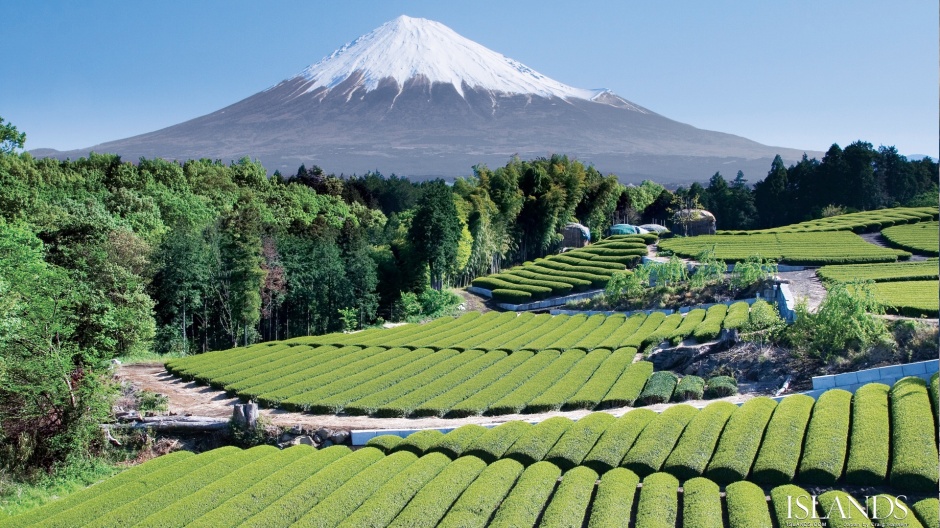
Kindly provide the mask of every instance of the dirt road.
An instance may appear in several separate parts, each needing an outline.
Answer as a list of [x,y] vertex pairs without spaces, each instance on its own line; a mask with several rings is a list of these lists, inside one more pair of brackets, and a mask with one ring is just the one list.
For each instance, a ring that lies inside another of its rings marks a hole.
[[[501,423],[512,420],[540,421],[553,416],[565,416],[575,420],[593,411],[582,410],[576,411],[494,416],[483,416],[455,419],[433,418],[377,418],[358,416],[318,415],[290,412],[274,409],[262,409],[261,413],[277,425],[286,426],[300,425],[305,427],[352,430],[373,429],[411,429],[456,427],[467,424],[488,424]],[[141,363],[120,366],[114,375],[119,379],[129,381],[141,389],[164,394],[169,398],[169,410],[182,414],[188,412],[192,415],[225,418],[231,417],[233,404],[240,402],[237,398],[231,398],[223,392],[195,382],[186,382],[166,372],[161,363]],[[727,401],[742,402],[750,399],[751,395],[738,395],[722,399]],[[618,416],[630,411],[630,406],[603,411]],[[666,408],[674,404],[662,404],[645,407],[654,410]],[[694,405],[703,405],[716,400],[684,402]]]

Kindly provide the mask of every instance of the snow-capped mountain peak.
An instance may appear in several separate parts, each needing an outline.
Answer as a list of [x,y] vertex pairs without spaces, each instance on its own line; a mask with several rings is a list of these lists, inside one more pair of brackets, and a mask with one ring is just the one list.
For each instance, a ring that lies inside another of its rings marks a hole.
[[337,50],[302,72],[301,76],[311,82],[305,92],[311,92],[320,88],[332,89],[358,71],[361,75],[360,85],[368,92],[376,89],[383,79],[392,78],[402,88],[408,80],[422,75],[431,83],[452,84],[460,95],[464,95],[463,84],[475,89],[483,89],[506,94],[530,94],[546,97],[574,98],[591,100],[610,91],[575,88],[556,81],[516,61],[465,38],[439,22],[402,15]]

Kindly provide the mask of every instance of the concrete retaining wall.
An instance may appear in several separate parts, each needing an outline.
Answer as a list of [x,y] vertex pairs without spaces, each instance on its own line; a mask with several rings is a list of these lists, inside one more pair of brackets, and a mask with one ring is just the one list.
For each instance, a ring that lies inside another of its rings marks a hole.
[[530,303],[518,304],[499,303],[496,305],[503,309],[511,311],[522,311],[546,309],[556,306],[561,306],[569,302],[588,299],[602,295],[604,290],[598,289],[560,297],[556,297]]
[[774,299],[781,317],[789,324],[795,322],[796,318],[796,314],[795,309],[796,305],[796,301],[795,297],[790,289],[789,284],[784,284],[780,283],[776,289],[776,295]]
[[482,288],[473,286],[468,286],[466,291],[488,298],[492,298],[492,291],[487,289]]
[[[846,390],[853,393],[863,385],[870,383],[880,383],[891,386],[900,379],[909,376],[917,376],[927,381],[940,367],[940,360],[930,360],[920,362],[898,365],[894,365],[839,374],[813,377],[813,390],[801,393],[816,398],[827,390],[838,389]],[[773,398],[778,401],[788,395],[784,395]]]

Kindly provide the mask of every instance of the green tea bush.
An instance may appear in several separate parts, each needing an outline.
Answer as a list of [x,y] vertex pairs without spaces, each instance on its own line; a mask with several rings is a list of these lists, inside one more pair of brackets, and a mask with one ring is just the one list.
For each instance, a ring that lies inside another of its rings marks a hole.
[[677,385],[673,397],[673,401],[698,400],[703,398],[705,383],[704,379],[693,375],[687,375],[682,378]]
[[822,485],[832,485],[842,476],[848,444],[852,394],[840,389],[833,389],[825,392],[816,400],[807,430],[803,453],[799,468],[800,481]]
[[368,440],[365,445],[368,447],[375,447],[387,454],[402,442],[403,438],[397,435],[379,435]]
[[849,441],[848,457],[845,470],[845,482],[858,485],[881,485],[886,481],[890,451],[890,429],[888,396],[890,388],[886,385],[878,383],[871,383],[861,386],[854,394],[852,400],[851,427]]
[[660,371],[652,373],[638,398],[636,403],[639,405],[647,405],[668,402],[671,398],[678,381],[678,377],[674,373],[667,371]]
[[554,446],[549,451],[544,459],[556,465],[564,471],[567,471],[581,463],[595,445],[604,432],[616,421],[615,417],[609,414],[600,412],[590,414],[578,420],[572,425],[567,430]]
[[441,452],[454,459],[460,456],[481,436],[487,432],[487,428],[474,424],[467,424],[451,431],[445,434],[425,452]]
[[621,465],[641,476],[648,475],[659,470],[673,449],[687,425],[699,411],[689,405],[679,404],[667,409],[653,419],[643,430],[634,444],[624,458]]
[[828,525],[833,528],[874,528],[873,524],[865,513],[864,506],[846,492],[838,490],[833,490],[822,494],[818,498],[818,510],[822,516],[830,512],[836,512],[835,515],[829,516]]
[[704,393],[705,398],[717,398],[731,396],[737,394],[737,386],[736,381],[734,378],[727,376],[716,376],[708,379]]
[[342,528],[380,527],[388,526],[414,496],[446,467],[451,463],[450,458],[440,453],[434,453],[421,457],[414,463],[393,477],[372,494],[364,503],[338,526]]
[[636,520],[636,526],[647,528],[671,528],[675,526],[678,514],[678,489],[679,483],[676,478],[666,473],[655,473],[644,478],[637,509]]
[[457,499],[487,466],[482,460],[472,456],[462,456],[447,466],[416,494],[389,526],[405,528],[430,527],[436,526]]
[[719,484],[724,484],[745,479],[748,475],[759,448],[764,431],[777,404],[774,400],[764,397],[757,397],[747,401],[732,414],[722,432],[714,455],[706,468],[705,476]]
[[628,412],[609,425],[600,438],[580,464],[590,467],[599,473],[603,474],[620,465],[623,459],[645,427],[658,415],[652,411],[644,409],[637,409]]
[[751,482],[741,481],[730,484],[726,487],[726,500],[728,516],[728,528],[773,528],[770,514],[764,492],[761,488]]
[[526,431],[505,453],[505,457],[515,459],[527,466],[544,459],[551,449],[568,429],[575,423],[569,418],[557,416],[540,422]]
[[547,462],[538,462],[525,470],[515,486],[497,510],[490,524],[491,527],[506,528],[514,528],[522,526],[534,526],[546,503],[554,491],[561,472],[556,466]]
[[707,479],[698,477],[683,482],[683,528],[724,528],[722,517],[722,502],[718,485]]
[[923,526],[925,528],[940,526],[940,501],[936,498],[927,498],[915,503],[912,507],[913,513]]
[[702,475],[709,461],[712,457],[720,435],[728,419],[737,408],[734,404],[727,402],[713,402],[697,413],[683,431],[675,447],[669,455],[664,464],[662,470],[675,476],[681,480],[685,480]]
[[582,525],[595,488],[595,483],[599,475],[591,469],[583,466],[578,466],[565,473],[554,495],[544,511],[540,526],[548,528],[578,526]]
[[804,395],[793,395],[785,398],[777,405],[769,422],[752,470],[752,480],[759,483],[779,485],[792,482],[796,472],[806,431],[815,402],[814,398]]
[[937,445],[935,440],[937,427],[933,420],[925,381],[915,377],[907,377],[897,381],[890,392],[891,440],[892,454],[891,452],[890,483],[898,488],[922,491],[934,491],[937,487]]
[[633,472],[623,468],[616,468],[603,474],[597,489],[591,508],[588,528],[617,528],[623,526],[625,521],[631,517],[633,503],[639,479]]
[[521,421],[509,421],[492,428],[476,439],[463,454],[478,457],[488,463],[492,463],[496,460],[500,459],[519,438],[533,426]]
[[504,459],[487,466],[452,506],[438,526],[443,528],[450,527],[484,527],[493,513],[504,499],[523,471],[523,466],[515,460]]

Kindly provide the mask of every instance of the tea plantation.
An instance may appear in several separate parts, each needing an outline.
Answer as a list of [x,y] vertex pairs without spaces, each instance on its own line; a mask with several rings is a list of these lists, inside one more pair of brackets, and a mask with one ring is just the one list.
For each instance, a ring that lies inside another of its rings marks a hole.
[[720,231],[716,234],[769,233],[851,231],[858,233],[875,232],[889,227],[915,223],[938,219],[938,209],[934,207],[897,207],[832,216],[774,228],[751,231]]
[[478,278],[473,281],[473,286],[491,291],[494,299],[501,302],[519,304],[590,289],[604,288],[613,273],[636,265],[647,252],[647,245],[656,242],[658,238],[655,234],[617,235],[579,249],[538,259],[496,274]]
[[854,233],[843,231],[831,232],[792,232],[770,233],[750,232],[734,235],[709,235],[685,238],[676,238],[664,240],[659,243],[660,250],[670,252],[684,258],[694,258],[705,250],[714,250],[714,258],[730,262],[742,261],[755,255],[785,264],[796,265],[819,266],[830,264],[893,262],[911,257],[909,252],[881,247],[869,243]]
[[932,259],[927,261],[881,264],[824,266],[817,271],[817,275],[827,283],[838,282],[848,282],[860,280],[871,280],[876,283],[872,288],[876,298],[883,304],[886,312],[906,316],[935,318],[940,308],[938,300],[938,260]]
[[[830,526],[872,526],[873,499],[902,504],[909,515],[881,510],[879,523],[901,523],[909,527],[938,527],[936,411],[923,380],[905,377],[892,388],[878,384],[865,385],[854,395],[834,389],[816,401],[796,395],[779,403],[763,398],[752,399],[739,408],[723,401],[699,410],[681,404],[658,414],[640,408],[619,418],[597,412],[575,422],[558,416],[535,425],[511,422],[489,429],[469,425],[444,434],[434,431],[417,433],[405,439],[379,436],[370,446],[354,451],[340,445],[322,450],[300,445],[283,450],[268,446],[242,450],[230,446],[199,454],[178,452],[152,460],[87,489],[2,522],[0,526],[194,526],[201,527],[374,526],[559,526],[620,527],[633,518],[636,527],[781,527],[812,514],[823,517],[839,503],[846,515],[830,518]],[[835,483],[870,486],[854,495],[830,489]],[[795,502],[809,508],[796,513]]]
[[[377,416],[460,416],[620,406],[671,400],[678,378],[651,380],[652,366],[646,362],[634,363],[638,351],[667,339],[678,342],[691,337],[703,343],[717,338],[722,329],[739,325],[747,313],[747,304],[742,302],[729,308],[723,305],[691,311],[683,320],[692,324],[675,326],[676,317],[662,314],[558,316],[508,313],[470,313],[457,318],[444,318],[422,325],[407,325],[391,329],[375,329],[354,333],[305,337],[171,360],[165,366],[170,373],[199,381],[268,406],[319,413],[371,414]],[[704,379],[697,382],[687,381],[678,393],[686,397],[700,397],[705,392]]]
[[940,252],[940,244],[938,236],[940,225],[937,221],[895,226],[881,230],[883,237],[892,245],[905,250],[923,255],[938,256]]

